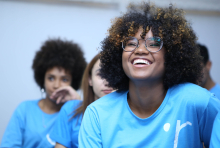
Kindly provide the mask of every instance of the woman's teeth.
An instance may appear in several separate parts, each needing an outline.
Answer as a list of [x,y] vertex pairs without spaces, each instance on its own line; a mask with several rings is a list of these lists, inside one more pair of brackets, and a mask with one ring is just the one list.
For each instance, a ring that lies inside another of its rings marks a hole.
[[134,59],[133,65],[138,64],[143,64],[150,65],[150,64],[147,60],[141,59],[136,59],[135,61]]

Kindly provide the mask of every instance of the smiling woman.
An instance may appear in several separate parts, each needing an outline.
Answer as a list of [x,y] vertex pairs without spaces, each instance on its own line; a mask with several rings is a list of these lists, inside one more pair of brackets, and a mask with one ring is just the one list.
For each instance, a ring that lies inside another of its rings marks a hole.
[[[150,29],[144,38],[145,42],[144,44],[143,41],[140,45],[137,41],[137,46],[134,50],[127,52],[129,51],[125,50],[131,46],[125,46],[124,51],[122,55],[122,66],[124,70],[125,73],[129,79],[134,79],[136,78],[142,80],[142,82],[145,83],[143,80],[150,81],[147,84],[150,86],[153,84],[149,83],[151,81],[151,82],[156,83],[151,80],[155,80],[156,80],[162,84],[163,84],[163,77],[165,70],[164,63],[164,59],[165,49],[161,45],[157,48],[152,48],[148,46],[146,46],[146,42],[150,39],[152,40],[153,36],[153,34],[151,30]],[[134,37],[138,39],[136,40],[142,40],[141,36],[143,32],[140,28],[137,33],[136,33]],[[155,52],[150,52],[149,49],[151,49],[151,51],[155,51],[152,49],[156,49]]]
[[197,85],[202,76],[201,57],[198,49],[195,45],[196,37],[187,20],[185,19],[183,10],[177,9],[171,5],[166,8],[157,7],[148,3],[142,3],[139,5],[130,4],[127,12],[114,20],[112,25],[109,30],[109,35],[102,41],[102,50],[100,59],[101,63],[100,75],[109,82],[109,86],[118,90],[115,92],[107,95],[88,106],[85,112],[79,134],[79,148],[96,147],[96,148],[119,147],[164,148],[164,147],[181,148],[191,147],[202,148],[203,144],[207,147],[209,146],[211,131],[214,119],[217,113],[220,109],[220,103],[218,99],[206,90]]
[[[86,63],[83,52],[79,46],[70,41],[63,41],[59,39],[53,39],[51,40],[47,40],[36,54],[33,63],[32,67],[34,71],[34,76],[37,83],[42,90],[46,93],[46,97],[38,100],[22,102],[16,109],[13,114],[5,132],[2,140],[1,147],[15,147],[36,148],[40,148],[45,147],[50,148],[54,147],[55,143],[51,138],[51,132],[57,119],[57,115],[64,103],[70,99],[75,99],[75,104],[80,104],[80,96],[76,92],[80,85],[83,73],[86,66]],[[73,90],[72,98],[66,96],[70,95],[64,92],[63,92],[55,97],[51,97],[52,93],[61,87],[67,87]]]

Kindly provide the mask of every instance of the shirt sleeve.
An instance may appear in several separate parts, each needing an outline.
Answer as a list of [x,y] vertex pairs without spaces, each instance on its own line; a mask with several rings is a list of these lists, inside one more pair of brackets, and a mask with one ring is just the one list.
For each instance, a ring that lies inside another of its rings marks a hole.
[[213,126],[214,121],[216,116],[217,115],[219,110],[220,110],[220,101],[213,95],[212,95],[206,108],[199,122],[199,126],[201,135],[201,139],[204,143],[205,147],[208,148],[210,143],[211,134]]
[[51,134],[51,139],[60,144],[66,147],[71,147],[71,129],[70,120],[69,120],[71,117],[66,111],[64,107],[66,106],[63,106],[60,111],[57,119],[55,125]]
[[211,135],[210,148],[216,148],[220,147],[220,112],[219,112],[214,122],[213,127],[212,134]]
[[101,132],[100,128],[99,119],[97,115],[88,107],[85,112],[83,118],[82,123],[80,128],[79,137],[79,148],[101,148],[102,146]]
[[1,146],[0,147],[9,147],[18,148],[22,147],[23,136],[25,124],[25,107],[25,103],[21,103],[16,109],[13,114],[8,124],[4,134],[1,142]]

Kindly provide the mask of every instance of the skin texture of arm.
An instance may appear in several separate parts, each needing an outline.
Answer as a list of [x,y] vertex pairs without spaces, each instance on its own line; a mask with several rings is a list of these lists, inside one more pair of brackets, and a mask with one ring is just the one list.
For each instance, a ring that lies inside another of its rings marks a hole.
[[55,148],[66,148],[66,147],[58,143],[56,143]]
[[81,98],[79,94],[77,93],[75,89],[74,89],[70,86],[65,86],[61,87],[54,91],[50,97],[52,98],[50,99],[54,99],[57,98],[56,102],[57,104],[67,102],[65,101],[74,100],[81,100]]

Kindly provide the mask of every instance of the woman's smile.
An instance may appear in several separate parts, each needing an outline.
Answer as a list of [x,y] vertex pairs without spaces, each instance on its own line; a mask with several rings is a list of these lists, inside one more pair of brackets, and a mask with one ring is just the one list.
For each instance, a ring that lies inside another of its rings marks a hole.
[[151,61],[145,58],[135,58],[131,60],[131,64],[135,67],[144,67],[149,66],[153,63]]

